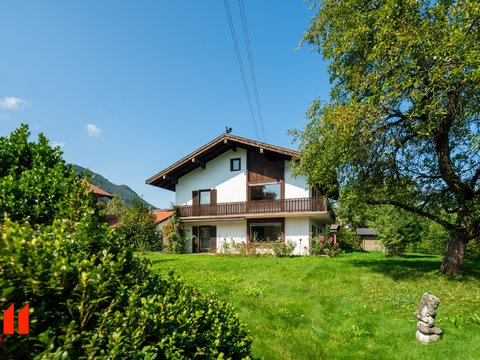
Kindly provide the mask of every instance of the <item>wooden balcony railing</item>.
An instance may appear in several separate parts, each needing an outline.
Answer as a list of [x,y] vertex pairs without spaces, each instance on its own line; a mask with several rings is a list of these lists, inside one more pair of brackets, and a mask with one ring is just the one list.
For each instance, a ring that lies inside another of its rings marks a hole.
[[211,204],[187,206],[177,206],[180,217],[207,216],[236,215],[250,214],[303,212],[322,212],[327,211],[326,203],[326,199],[319,197],[314,197],[310,198],[300,198],[273,200],[265,200],[245,202],[235,202]]

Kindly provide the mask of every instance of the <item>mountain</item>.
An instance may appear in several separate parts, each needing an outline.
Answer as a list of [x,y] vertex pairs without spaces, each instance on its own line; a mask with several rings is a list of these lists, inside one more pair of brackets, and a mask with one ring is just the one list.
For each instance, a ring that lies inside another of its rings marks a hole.
[[78,175],[86,174],[91,180],[92,184],[96,185],[110,194],[120,197],[128,206],[134,201],[132,200],[136,198],[140,200],[149,206],[153,209],[155,209],[155,207],[147,202],[139,196],[136,192],[126,185],[118,185],[111,182],[103,176],[92,171],[75,164],[72,164]]

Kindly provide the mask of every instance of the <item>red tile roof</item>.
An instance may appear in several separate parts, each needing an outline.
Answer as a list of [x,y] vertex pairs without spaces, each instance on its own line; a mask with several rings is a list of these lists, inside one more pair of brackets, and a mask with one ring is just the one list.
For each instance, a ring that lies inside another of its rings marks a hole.
[[157,223],[163,222],[164,221],[171,217],[173,214],[173,212],[172,211],[160,210],[155,210],[151,212],[155,215],[155,219]]
[[100,188],[92,184],[88,184],[89,186],[90,192],[97,196],[102,197],[113,198],[113,195],[112,195]]

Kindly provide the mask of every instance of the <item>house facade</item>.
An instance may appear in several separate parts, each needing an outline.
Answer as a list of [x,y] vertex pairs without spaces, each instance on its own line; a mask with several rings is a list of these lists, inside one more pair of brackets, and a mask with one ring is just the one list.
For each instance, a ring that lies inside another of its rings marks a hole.
[[224,244],[248,242],[290,241],[296,244],[295,254],[308,254],[310,236],[324,233],[326,225],[333,222],[333,214],[328,211],[326,199],[318,195],[309,187],[305,177],[292,175],[290,161],[297,155],[295,151],[228,134],[224,134],[205,145],[148,179],[145,183],[175,192],[177,209],[181,220],[185,224],[186,235],[193,239],[187,245],[187,251],[192,253],[209,252],[221,252]]

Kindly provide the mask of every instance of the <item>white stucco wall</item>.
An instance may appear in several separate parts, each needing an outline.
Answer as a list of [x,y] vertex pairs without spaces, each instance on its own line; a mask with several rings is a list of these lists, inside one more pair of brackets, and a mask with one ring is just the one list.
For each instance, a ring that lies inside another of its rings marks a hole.
[[285,218],[285,240],[294,242],[296,245],[294,252],[295,255],[303,255],[308,253],[309,243],[309,224],[310,226],[309,218],[299,218],[294,217],[290,218]]
[[290,161],[285,161],[284,169],[285,187],[285,198],[302,198],[309,197],[309,187],[305,177],[301,176],[293,177],[291,170]]
[[[205,169],[199,168],[178,179],[178,183],[176,186],[176,205],[192,205],[192,191],[201,190],[217,189],[217,202],[221,203],[241,201],[246,201],[246,149],[237,148],[236,152],[230,150],[207,163]],[[241,171],[230,171],[230,159],[241,158]]]

